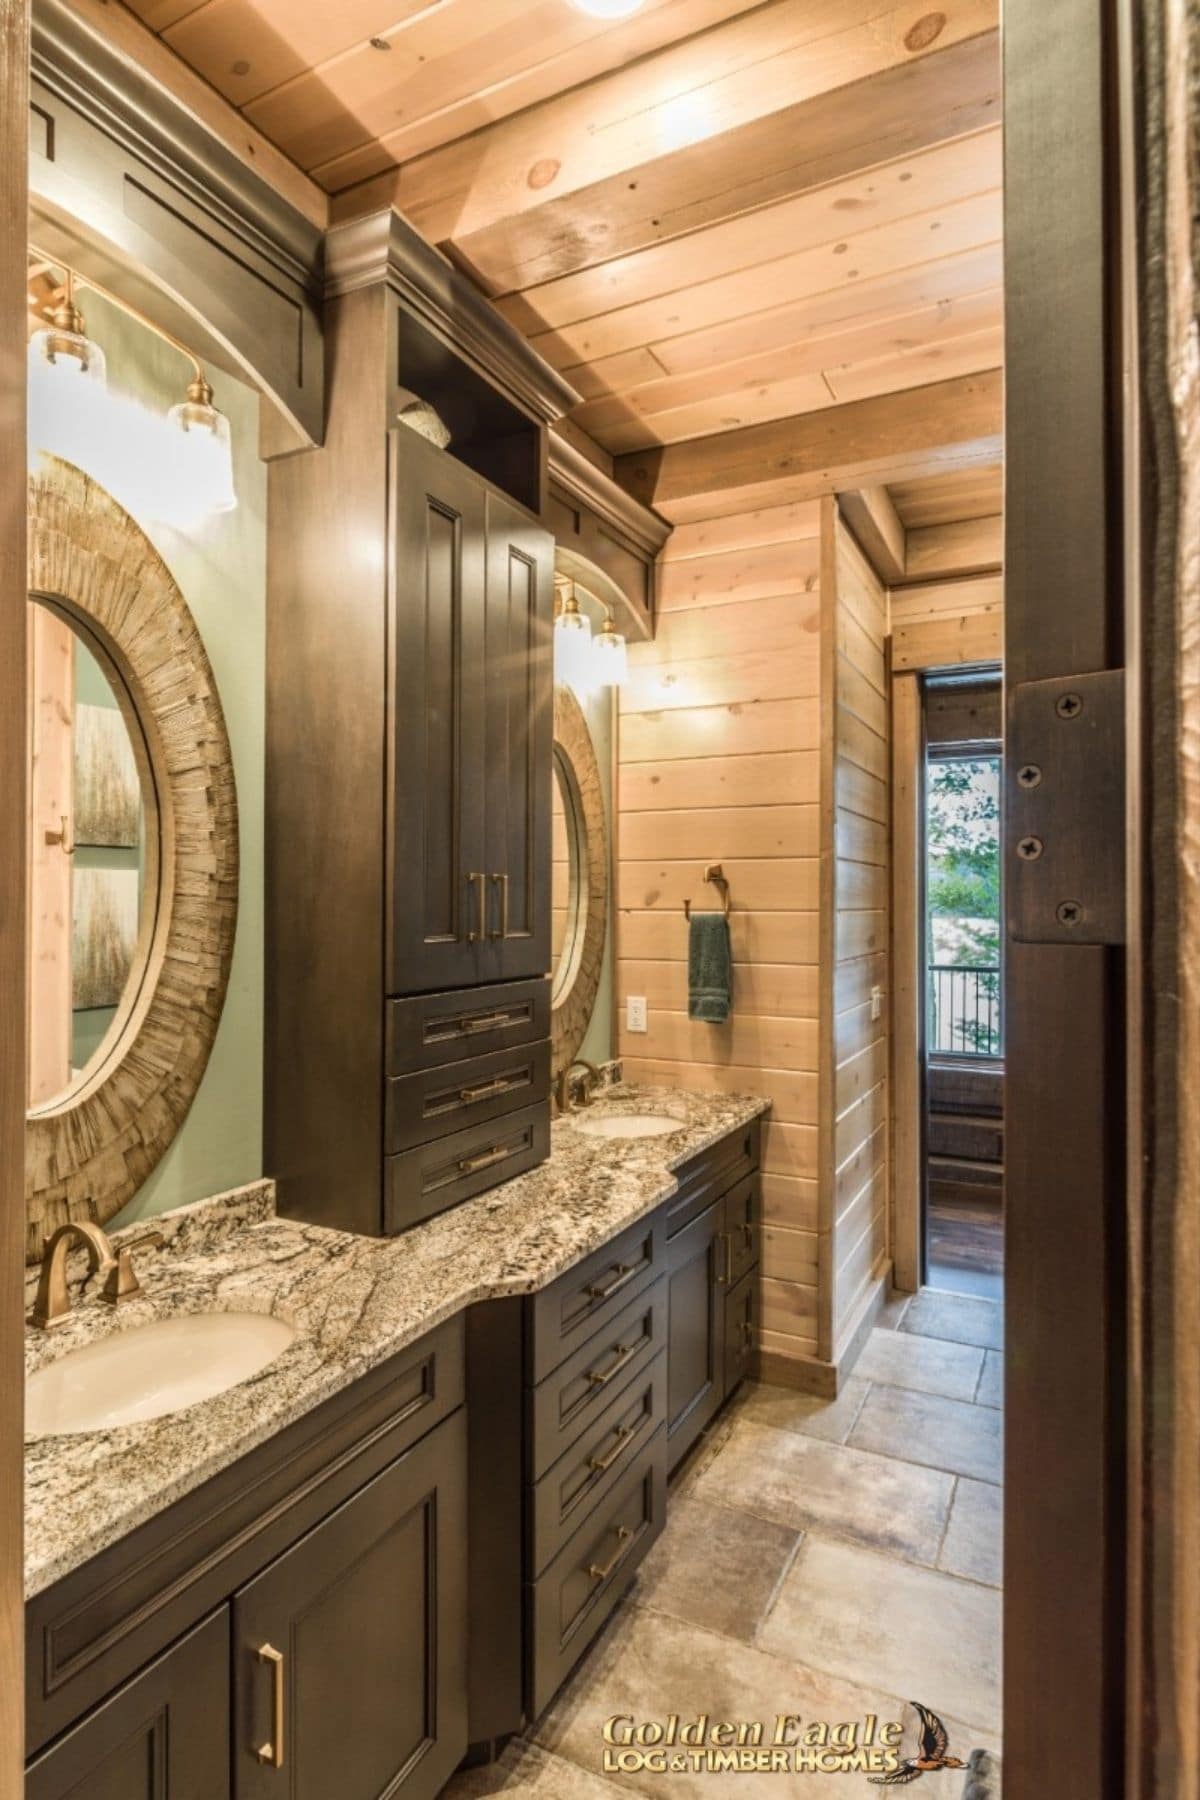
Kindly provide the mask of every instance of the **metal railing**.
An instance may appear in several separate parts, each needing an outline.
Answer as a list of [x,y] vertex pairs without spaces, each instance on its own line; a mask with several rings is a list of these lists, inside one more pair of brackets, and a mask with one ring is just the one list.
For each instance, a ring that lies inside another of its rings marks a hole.
[[996,1057],[1003,1053],[1003,1030],[1001,972],[998,966],[931,965],[929,969],[929,1051],[939,1055],[974,1057]]

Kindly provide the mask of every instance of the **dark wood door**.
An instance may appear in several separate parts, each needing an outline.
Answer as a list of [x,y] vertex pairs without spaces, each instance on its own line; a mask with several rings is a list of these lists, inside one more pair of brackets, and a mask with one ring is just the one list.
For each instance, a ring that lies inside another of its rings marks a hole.
[[[404,427],[392,432],[390,467],[392,517],[391,690],[388,803],[391,823],[387,991],[396,994],[451,988],[481,981],[489,902],[484,825],[485,488],[473,473]],[[361,831],[377,829],[370,817],[362,818]]]
[[545,974],[550,966],[550,814],[553,729],[553,539],[526,512],[492,492],[487,495],[486,712],[486,829],[489,900],[488,947],[485,960],[489,980],[505,980]]
[[723,1231],[724,1201],[719,1199],[668,1242],[669,1325],[668,1330],[668,1465],[674,1468],[718,1410],[724,1397],[724,1346],[723,1285],[725,1240]]
[[404,1795],[404,1800],[433,1800],[462,1758],[466,1747],[466,1420],[461,1408],[238,1593],[234,1598],[235,1793],[239,1800],[360,1800]]
[[229,1717],[229,1608],[223,1607],[116,1692],[29,1766],[25,1786],[26,1800],[150,1800],[226,1800],[230,1793]]

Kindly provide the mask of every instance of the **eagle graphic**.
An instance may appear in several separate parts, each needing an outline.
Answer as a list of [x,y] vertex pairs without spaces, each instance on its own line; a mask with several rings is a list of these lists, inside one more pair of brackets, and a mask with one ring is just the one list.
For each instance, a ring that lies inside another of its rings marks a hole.
[[925,1773],[943,1769],[965,1768],[964,1761],[948,1754],[948,1734],[940,1718],[922,1703],[910,1702],[920,1721],[918,1755],[905,1760],[899,1768],[885,1775],[868,1777],[870,1782],[877,1785],[901,1785],[915,1781]]

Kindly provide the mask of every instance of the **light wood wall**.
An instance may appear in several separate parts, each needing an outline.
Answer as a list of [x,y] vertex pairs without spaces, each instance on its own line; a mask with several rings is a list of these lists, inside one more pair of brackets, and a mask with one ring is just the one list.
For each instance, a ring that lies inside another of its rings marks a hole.
[[889,756],[888,595],[843,521],[835,499],[822,501],[823,776],[822,819],[821,1167],[822,1255],[820,1356],[840,1365],[879,1294],[888,1263],[889,899]]
[[[773,1102],[764,1137],[761,1345],[797,1359],[816,1356],[818,1337],[818,1105],[820,700],[819,504],[805,502],[680,526],[669,541],[659,572],[659,624],[654,642],[630,646],[630,677],[621,695],[619,738],[618,939],[619,1050],[631,1081],[764,1094]],[[692,1024],[687,1017],[685,897],[701,908],[719,905],[718,893],[701,882],[704,864],[720,860],[731,885],[735,1008],[727,1025]],[[647,997],[649,1031],[644,1035],[627,1032],[624,1005],[630,993]]]
[[891,593],[892,667],[896,672],[1002,661],[1003,651],[1003,577],[998,571],[893,588]]

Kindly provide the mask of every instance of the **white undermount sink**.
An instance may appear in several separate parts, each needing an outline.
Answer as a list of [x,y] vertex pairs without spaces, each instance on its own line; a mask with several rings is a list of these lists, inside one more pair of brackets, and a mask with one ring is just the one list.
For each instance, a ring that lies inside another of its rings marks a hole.
[[295,1339],[294,1327],[270,1315],[222,1312],[182,1315],[113,1334],[66,1354],[33,1374],[26,1384],[26,1436],[69,1435],[147,1421],[181,1410],[230,1389],[265,1368]]
[[665,1115],[649,1113],[611,1113],[599,1115],[571,1116],[571,1124],[584,1134],[609,1139],[635,1139],[656,1137],[680,1130],[684,1126],[681,1120]]

